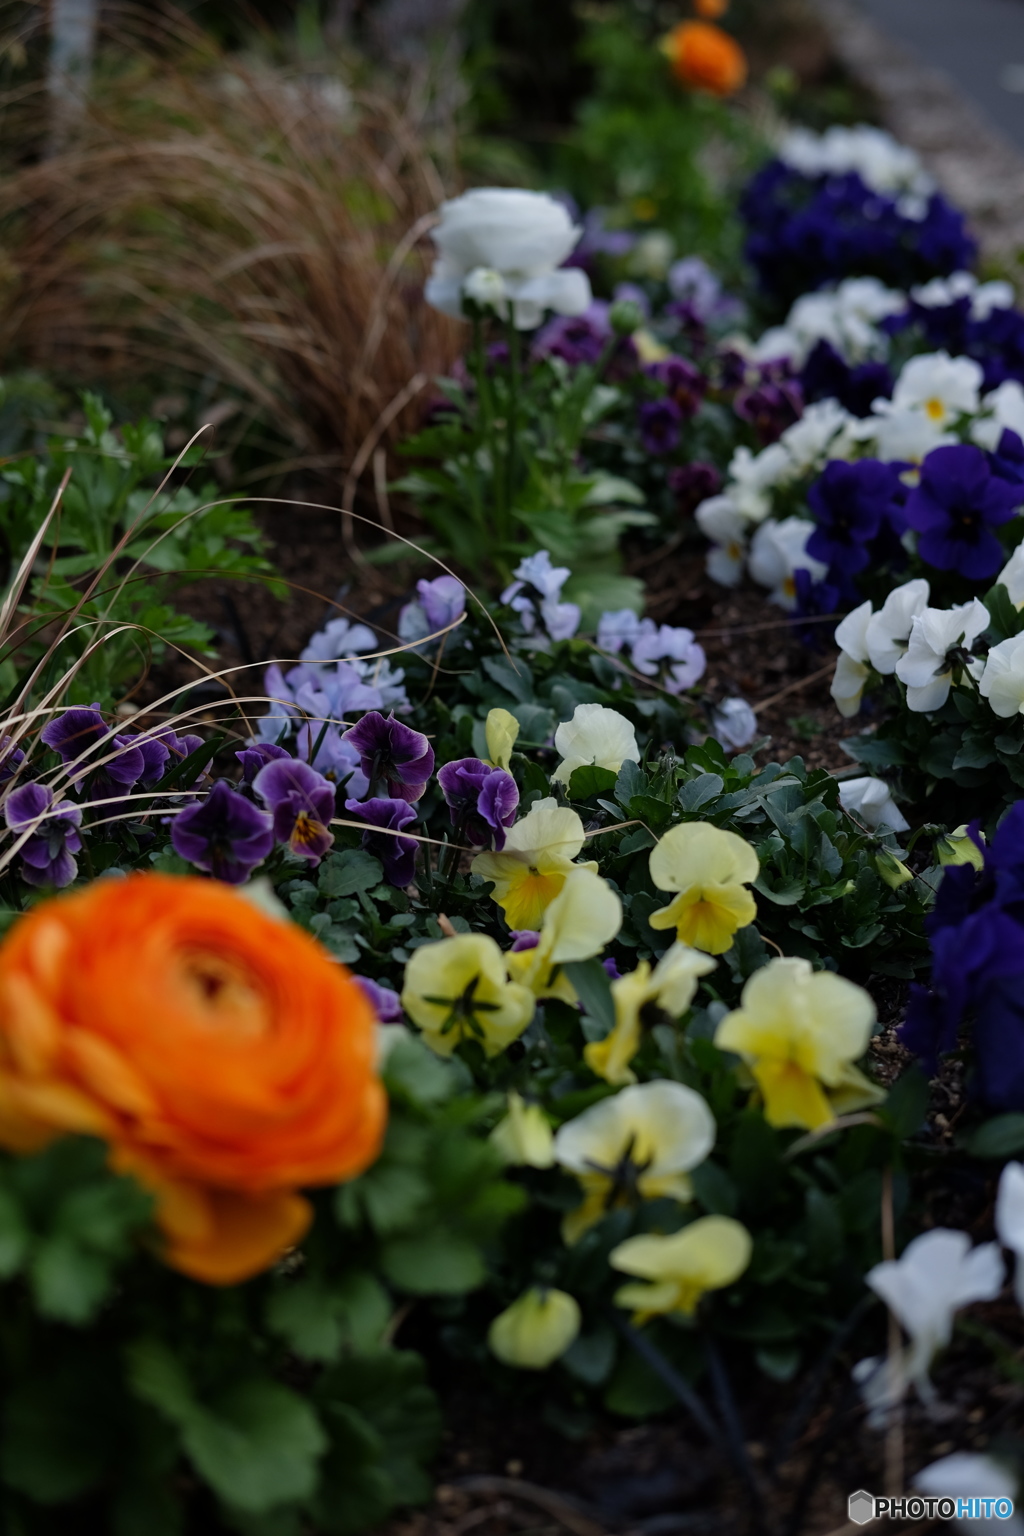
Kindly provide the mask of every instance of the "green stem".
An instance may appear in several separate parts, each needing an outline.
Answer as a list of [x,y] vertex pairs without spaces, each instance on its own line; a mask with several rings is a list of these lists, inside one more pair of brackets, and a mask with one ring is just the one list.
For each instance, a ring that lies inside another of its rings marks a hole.
[[510,360],[509,389],[506,430],[506,501],[509,523],[503,530],[503,542],[508,540],[512,533],[511,524],[516,493],[518,456],[517,449],[519,394],[521,367],[521,343],[520,334],[514,323],[514,318],[510,318],[507,329]]
[[[491,455],[493,467],[493,484],[495,499],[494,516],[496,524],[503,537],[505,522],[504,496],[505,482],[500,461],[501,455],[495,452],[494,433],[494,402],[490,379],[487,374],[486,359],[483,342],[483,326],[480,317],[476,314],[472,320],[472,369],[477,388],[479,419],[479,434],[481,442]],[[482,528],[486,528],[487,509],[483,508]]]

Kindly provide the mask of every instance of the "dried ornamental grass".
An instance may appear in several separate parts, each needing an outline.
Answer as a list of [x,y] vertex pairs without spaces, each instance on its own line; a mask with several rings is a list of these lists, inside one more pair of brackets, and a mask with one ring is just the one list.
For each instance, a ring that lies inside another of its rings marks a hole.
[[142,48],[100,82],[76,147],[13,174],[0,192],[9,261],[17,275],[0,329],[1,341],[41,366],[75,374],[138,375],[216,377],[302,453],[349,464],[362,444],[408,430],[410,409],[387,410],[414,377],[446,371],[456,352],[457,327],[423,303],[425,235],[446,187],[424,143],[420,125],[382,95],[354,95],[332,74],[291,78],[285,72],[209,58],[209,43],[201,67],[159,61]]

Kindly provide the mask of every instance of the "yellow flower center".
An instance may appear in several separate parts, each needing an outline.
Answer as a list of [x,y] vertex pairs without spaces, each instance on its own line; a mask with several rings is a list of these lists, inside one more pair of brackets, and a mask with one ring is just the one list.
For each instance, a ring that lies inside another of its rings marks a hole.
[[942,420],[946,413],[945,403],[938,397],[932,397],[924,402],[924,409],[927,416],[933,421],[937,422]]

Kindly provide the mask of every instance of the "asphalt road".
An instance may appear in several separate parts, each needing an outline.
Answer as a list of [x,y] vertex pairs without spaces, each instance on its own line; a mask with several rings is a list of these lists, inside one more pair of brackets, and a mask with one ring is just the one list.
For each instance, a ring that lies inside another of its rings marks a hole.
[[1024,152],[1024,0],[857,0],[860,7],[884,32],[913,48],[922,61],[942,69],[1005,136]]

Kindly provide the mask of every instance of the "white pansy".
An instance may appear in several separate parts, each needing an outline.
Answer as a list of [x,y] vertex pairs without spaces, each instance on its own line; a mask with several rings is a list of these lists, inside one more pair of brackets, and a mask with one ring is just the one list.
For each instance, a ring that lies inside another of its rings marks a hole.
[[776,446],[783,448],[790,462],[789,476],[812,472],[823,465],[827,459],[846,456],[847,450],[842,439],[852,420],[850,413],[834,399],[827,399],[809,405],[799,420],[784,430]]
[[997,310],[1014,308],[1016,301],[1016,296],[1012,284],[1004,280],[992,280],[977,285],[972,299],[971,316],[973,320],[983,321],[989,318]]
[[906,652],[895,667],[896,676],[907,685],[907,706],[913,712],[927,712],[939,709],[946,701],[951,686],[953,669],[947,661],[948,653],[956,647],[969,647],[988,626],[990,614],[977,598],[946,611],[927,607],[914,621]]
[[1019,1305],[1024,1308],[1024,1165],[1018,1162],[1012,1162],[1005,1165],[1000,1178],[996,1202],[995,1225],[1000,1242],[1014,1254],[1016,1260],[1014,1282],[1015,1294]]
[[1024,439],[1024,387],[1016,380],[1006,380],[983,399],[982,408],[985,413],[972,424],[970,434],[973,441],[979,446],[990,451],[996,450],[1004,429],[1009,429]]
[[723,745],[732,750],[739,750],[749,745],[758,735],[758,724],[756,714],[747,701],[739,697],[729,697],[712,711],[711,723],[714,736]]
[[640,754],[633,725],[622,714],[595,703],[577,705],[571,720],[560,724],[555,734],[554,744],[562,759],[552,778],[558,782],[567,783],[574,769],[586,766],[598,766],[617,773],[625,761],[639,762]]
[[794,303],[783,325],[769,329],[746,352],[757,362],[788,356],[799,368],[819,341],[826,341],[849,362],[858,362],[870,357],[884,358],[888,355],[889,339],[876,323],[905,309],[905,295],[888,288],[875,278],[848,278],[834,289],[801,295]]
[[978,280],[974,274],[964,271],[959,271],[944,277],[936,277],[923,284],[910,288],[910,297],[917,304],[926,308],[945,308],[965,297],[973,297],[978,287]]
[[655,1197],[663,1193],[685,1201],[691,1197],[691,1185],[686,1175],[706,1159],[716,1140],[716,1123],[707,1102],[693,1089],[674,1081],[656,1080],[625,1087],[613,1096],[605,1098],[562,1125],[555,1135],[555,1157],[558,1164],[584,1179],[599,1171],[613,1172],[627,1155],[640,1170],[638,1192]]
[[906,651],[913,622],[927,607],[930,594],[929,582],[925,579],[919,578],[903,584],[889,593],[881,609],[870,617],[865,633],[867,658],[874,669],[882,675],[891,675]]
[[735,586],[741,581],[745,566],[746,544],[745,532],[747,521],[729,495],[719,495],[705,500],[696,508],[695,516],[698,526],[713,545],[706,558],[707,570],[712,579],[724,586]]
[[844,618],[836,628],[835,637],[840,653],[830,689],[831,695],[844,718],[850,718],[859,711],[863,691],[869,672],[866,633],[872,614],[872,604],[867,600]]
[[754,580],[770,590],[770,599],[787,611],[792,611],[796,603],[795,571],[802,568],[808,571],[813,582],[821,580],[827,572],[827,564],[806,555],[806,544],[816,525],[809,519],[792,517],[779,521],[764,522],[757,530],[750,545],[749,570]]
[[581,610],[578,605],[560,601],[562,586],[571,574],[568,567],[553,567],[548,550],[541,550],[523,559],[513,572],[515,579],[501,594],[500,601],[508,604],[519,614],[525,633],[533,633],[536,621],[536,611],[532,599],[522,594],[524,587],[530,585],[540,596],[540,616],[551,639],[558,641],[572,638],[578,628]]
[[1010,600],[1019,611],[1024,605],[1024,543],[1016,548],[1003,568],[995,578],[994,584],[1001,584],[1006,587]]
[[863,422],[856,434],[860,442],[882,461],[891,462],[899,461],[918,465],[937,447],[957,444],[958,440],[955,434],[942,430],[923,412],[917,409],[894,409],[890,401],[875,401],[873,407],[874,414]]
[[950,1342],[954,1315],[960,1308],[976,1301],[994,1299],[1002,1287],[1006,1268],[996,1242],[972,1248],[966,1232],[937,1228],[919,1235],[908,1246],[899,1260],[879,1263],[868,1272],[866,1282],[887,1305],[910,1338],[911,1346],[905,1362],[906,1373],[923,1398],[933,1395],[928,1373],[933,1356]]
[[[955,1452],[929,1465],[914,1476],[911,1485],[922,1493],[936,1498],[963,1499],[973,1498],[1016,1499],[1019,1479],[1009,1467],[988,1455],[969,1452]],[[987,1536],[994,1526],[991,1519],[958,1518],[951,1523],[966,1536]],[[1006,1536],[1024,1536],[1024,1521],[1018,1513],[998,1522],[998,1530]]]
[[934,184],[916,153],[881,129],[860,123],[852,127],[833,126],[820,135],[805,128],[794,128],[784,135],[778,150],[780,158],[802,174],[810,177],[856,173],[870,189],[883,195],[914,194],[920,200],[926,199],[934,189]]
[[989,650],[979,682],[979,689],[996,715],[1005,719],[1024,714],[1024,632],[999,642]]
[[735,506],[749,522],[762,522],[771,510],[771,492],[789,478],[792,472],[792,462],[784,446],[778,442],[770,445],[755,456],[747,446],[737,447],[729,466],[729,495]]
[[872,831],[883,825],[897,833],[909,830],[909,824],[898,809],[884,780],[871,776],[864,776],[841,781],[839,788],[840,802],[845,810],[857,817]]
[[894,386],[892,401],[894,410],[919,410],[938,428],[945,428],[960,416],[974,414],[979,408],[983,370],[975,360],[965,357],[952,358],[944,351],[912,357],[904,366]]
[[754,363],[768,363],[787,359],[796,367],[801,367],[809,348],[803,338],[793,329],[788,326],[774,326],[763,332],[756,342],[750,342],[748,338],[741,336],[730,338],[730,344],[745,357]]
[[461,316],[468,283],[485,297],[476,300],[490,305],[510,303],[516,328],[529,330],[540,324],[546,310],[569,316],[582,314],[593,300],[588,277],[581,269],[561,267],[581,235],[565,207],[547,194],[511,188],[479,188],[442,204],[433,236],[438,256],[426,286],[427,301],[446,314]]

